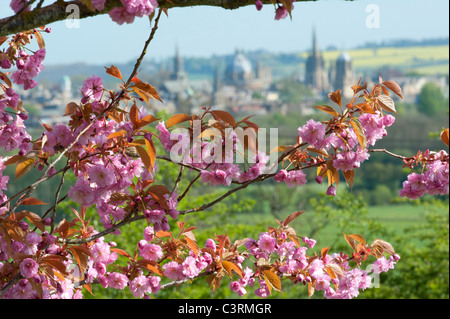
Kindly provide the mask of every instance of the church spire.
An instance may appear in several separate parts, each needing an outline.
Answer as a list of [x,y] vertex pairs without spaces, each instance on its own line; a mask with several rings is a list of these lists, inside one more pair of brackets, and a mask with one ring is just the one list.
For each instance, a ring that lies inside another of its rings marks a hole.
[[317,56],[319,53],[318,45],[317,43],[316,30],[315,26],[313,26],[312,33],[312,53]]

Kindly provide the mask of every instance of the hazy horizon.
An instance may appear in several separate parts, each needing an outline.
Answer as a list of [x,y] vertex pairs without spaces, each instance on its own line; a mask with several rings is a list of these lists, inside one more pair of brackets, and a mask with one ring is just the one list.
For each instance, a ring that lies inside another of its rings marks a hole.
[[[231,54],[238,48],[247,51],[264,50],[274,53],[302,52],[311,49],[312,29],[316,30],[319,48],[324,51],[330,45],[342,50],[355,48],[369,42],[381,42],[401,39],[418,40],[437,38],[447,38],[449,34],[449,2],[442,0],[425,1],[421,0],[360,0],[354,1],[332,0],[296,2],[292,20],[274,21],[274,8],[270,5],[265,5],[261,11],[257,11],[253,5],[235,10],[210,7],[175,8],[168,11],[168,17],[162,16],[156,35],[148,50],[147,59],[164,59],[173,55],[177,46],[182,57],[207,57]],[[47,50],[46,65],[68,64],[83,62],[87,64],[100,65],[128,63],[137,58],[150,31],[148,19],[144,18],[136,19],[133,24],[120,26],[110,20],[108,15],[79,20],[79,28],[68,28],[64,20],[47,26],[52,28],[52,33],[44,35]],[[0,17],[6,17],[13,13],[7,0],[0,3]],[[368,18],[377,13],[379,19],[375,25],[368,24]],[[44,1],[48,4],[54,1]]]

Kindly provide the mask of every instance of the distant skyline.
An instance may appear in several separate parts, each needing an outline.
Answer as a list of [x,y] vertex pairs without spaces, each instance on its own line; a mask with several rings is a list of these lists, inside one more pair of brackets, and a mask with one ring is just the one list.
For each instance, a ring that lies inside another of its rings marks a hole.
[[[312,28],[316,29],[319,48],[323,50],[331,44],[341,50],[354,48],[368,42],[379,42],[397,39],[421,40],[431,38],[449,37],[449,2],[442,0],[425,1],[421,0],[358,0],[354,1],[332,0],[320,0],[313,2],[297,2],[293,11],[293,18],[274,22],[274,7],[266,4],[260,12],[251,6],[233,10],[209,7],[176,8],[168,11],[169,16],[162,15],[156,35],[147,52],[147,59],[160,59],[173,56],[176,46],[183,57],[209,57],[213,55],[232,54],[237,48],[247,51],[261,49],[276,53],[281,52],[289,53],[310,50],[312,38]],[[89,64],[104,65],[115,63],[127,63],[137,58],[150,31],[148,18],[137,18],[133,24],[120,26],[110,20],[108,15],[79,20],[79,28],[67,28],[65,21],[51,24],[52,32],[44,35],[47,49],[46,65],[82,62]],[[9,0],[0,2],[0,18],[8,16],[13,13],[9,6]],[[379,20],[370,20],[379,11]]]

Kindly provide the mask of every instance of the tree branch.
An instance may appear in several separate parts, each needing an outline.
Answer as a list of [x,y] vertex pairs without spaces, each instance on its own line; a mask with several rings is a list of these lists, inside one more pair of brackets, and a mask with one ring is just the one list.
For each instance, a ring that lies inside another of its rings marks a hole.
[[[79,0],[65,2],[59,1],[44,7],[40,7],[36,8],[30,12],[23,12],[6,18],[0,19],[0,36],[6,36],[29,30],[53,23],[58,21],[62,21],[72,16],[73,12],[69,5],[76,5],[79,10],[79,18],[82,19],[99,15],[103,15],[109,13],[113,8],[122,6],[120,0],[107,0],[103,11],[92,11]],[[173,0],[169,1],[165,0],[158,0],[159,7],[167,9],[179,7],[208,6],[219,7],[226,9],[234,9],[255,4],[255,0]],[[271,0],[261,0],[265,4],[271,4]],[[298,2],[314,1],[316,0],[296,0]]]

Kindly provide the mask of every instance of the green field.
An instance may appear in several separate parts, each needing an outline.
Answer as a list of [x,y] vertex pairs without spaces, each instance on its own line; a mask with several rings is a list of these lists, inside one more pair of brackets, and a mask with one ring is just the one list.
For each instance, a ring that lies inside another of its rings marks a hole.
[[[405,72],[415,72],[423,74],[449,74],[449,45],[440,45],[435,46],[395,47],[389,47],[373,49],[355,49],[347,51],[352,59],[353,65],[356,71],[359,71],[379,68],[386,65],[393,66],[400,69]],[[334,51],[326,51],[322,52],[324,58],[328,66],[336,60],[342,51],[336,50]],[[306,58],[309,53],[306,52],[301,55]]]

